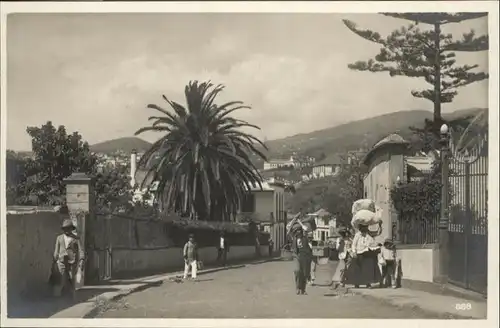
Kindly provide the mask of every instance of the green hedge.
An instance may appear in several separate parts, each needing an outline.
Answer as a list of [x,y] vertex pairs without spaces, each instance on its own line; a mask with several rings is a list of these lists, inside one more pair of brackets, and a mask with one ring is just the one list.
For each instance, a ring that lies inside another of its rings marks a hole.
[[[394,186],[390,191],[391,200],[394,207],[400,216],[418,216],[424,218],[433,218],[440,214],[441,200],[441,192],[442,188],[441,177],[441,169],[440,165],[435,165],[433,168],[431,173],[427,174],[420,180]],[[448,199],[451,201],[453,195],[451,186],[448,188],[449,192]]]

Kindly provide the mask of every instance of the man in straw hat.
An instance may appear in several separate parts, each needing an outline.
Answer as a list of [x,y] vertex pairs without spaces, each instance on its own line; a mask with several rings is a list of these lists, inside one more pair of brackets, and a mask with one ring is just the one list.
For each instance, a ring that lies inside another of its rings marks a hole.
[[296,290],[297,295],[306,295],[306,289],[307,281],[309,277],[311,269],[312,252],[307,235],[307,229],[300,225],[295,231],[292,246],[294,262],[295,262],[294,271]]
[[74,298],[75,292],[75,288],[76,276],[79,270],[83,270],[84,256],[84,250],[79,239],[75,233],[76,228],[71,219],[64,219],[61,228],[63,233],[57,236],[54,250],[53,259],[56,265],[59,277],[58,282],[54,286],[54,296],[60,297],[64,288],[69,288],[70,293]]
[[190,233],[188,239],[188,240],[184,246],[183,251],[183,255],[185,263],[184,274],[183,278],[186,280],[188,277],[188,275],[191,268],[191,276],[193,280],[196,280],[197,276],[198,247],[194,239],[194,234]]

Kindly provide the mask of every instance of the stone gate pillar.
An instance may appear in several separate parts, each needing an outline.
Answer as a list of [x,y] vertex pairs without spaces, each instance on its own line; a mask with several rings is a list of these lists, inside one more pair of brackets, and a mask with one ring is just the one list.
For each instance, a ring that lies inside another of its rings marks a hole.
[[[64,180],[66,187],[66,201],[70,217],[73,221],[73,223],[76,227],[77,234],[80,239],[81,244],[84,249],[87,260],[86,262],[89,263],[88,259],[89,251],[87,248],[86,240],[86,222],[93,213],[94,203],[94,196],[92,179],[84,173],[74,173],[69,177]],[[80,284],[77,285],[77,289],[83,286],[85,279],[84,272],[81,272],[83,278]]]

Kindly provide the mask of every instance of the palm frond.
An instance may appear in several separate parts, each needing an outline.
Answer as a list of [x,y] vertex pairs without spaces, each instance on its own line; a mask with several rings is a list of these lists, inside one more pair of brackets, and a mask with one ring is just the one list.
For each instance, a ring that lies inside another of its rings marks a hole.
[[[157,197],[163,200],[165,207],[169,210],[181,210],[201,217],[206,220],[225,220],[231,218],[238,211],[242,198],[256,186],[262,187],[262,178],[251,159],[253,154],[265,160],[265,156],[257,147],[262,147],[267,150],[267,146],[253,135],[243,132],[241,128],[260,129],[257,125],[230,116],[238,110],[251,108],[240,101],[232,101],[219,105],[215,104],[217,97],[224,89],[224,85],[215,85],[209,82],[190,81],[185,88],[186,106],[170,100],[164,94],[163,98],[173,110],[168,111],[156,105],[147,106],[160,112],[164,116],[152,116],[148,119],[152,124],[137,131],[137,134],[148,131],[156,131],[164,134],[141,159],[142,165],[149,164],[148,175],[159,181]],[[157,155],[161,156],[161,160],[154,163],[149,159]]]

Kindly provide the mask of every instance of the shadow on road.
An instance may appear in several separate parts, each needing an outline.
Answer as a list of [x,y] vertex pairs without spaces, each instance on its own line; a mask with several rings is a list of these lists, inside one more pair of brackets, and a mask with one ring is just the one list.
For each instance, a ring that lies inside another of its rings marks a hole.
[[86,288],[77,291],[75,299],[68,297],[55,298],[49,295],[49,292],[45,295],[41,295],[35,298],[22,297],[17,297],[10,295],[7,306],[7,318],[47,318],[61,311],[79,303],[92,301],[101,295],[108,292],[116,291],[116,288]]
[[212,281],[215,279],[198,279],[193,282],[197,283],[202,282]]
[[322,284],[318,284],[316,282],[314,286],[317,287],[329,287],[333,285],[330,283]]

